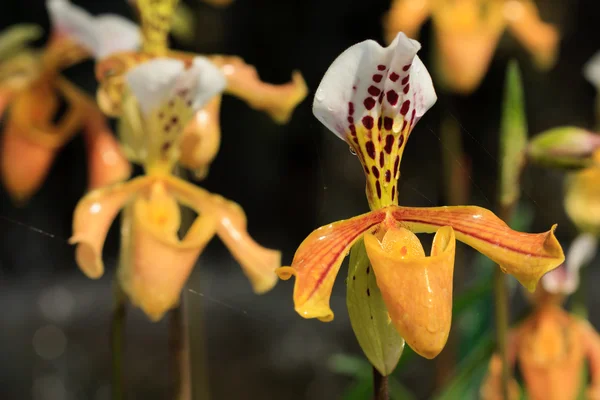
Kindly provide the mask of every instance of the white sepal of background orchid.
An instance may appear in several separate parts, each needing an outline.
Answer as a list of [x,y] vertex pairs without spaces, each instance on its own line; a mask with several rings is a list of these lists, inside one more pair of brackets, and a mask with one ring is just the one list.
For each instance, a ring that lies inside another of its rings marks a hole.
[[184,61],[168,58],[158,58],[140,65],[130,70],[126,75],[126,80],[131,92],[137,99],[143,116],[147,117],[156,110],[178,99],[183,100],[186,108],[196,111],[213,97],[224,90],[226,85],[226,80],[222,72],[205,57],[195,57],[190,68],[186,68]]
[[[394,120],[409,120],[413,126],[418,120],[437,100],[430,75],[420,59],[416,54],[421,47],[419,42],[408,38],[404,33],[400,32],[389,46],[384,48],[372,40],[366,40],[347,49],[334,61],[325,74],[317,90],[313,105],[313,113],[327,128],[344,140],[349,141],[349,136],[352,132],[350,118],[358,124],[365,116],[377,120],[379,116],[386,115]],[[411,121],[413,110],[415,115]]]
[[579,271],[593,260],[597,252],[597,238],[590,234],[580,234],[573,241],[568,251],[564,264],[554,270],[547,273],[542,279],[542,284],[545,290],[551,293],[556,294],[570,295],[576,291],[580,283]]
[[87,49],[97,60],[117,52],[133,50],[139,48],[141,41],[140,30],[137,24],[121,16],[113,14],[105,14],[94,16],[82,8],[73,4],[68,0],[47,0],[46,4],[49,12],[53,28],[57,32],[68,36]]
[[600,52],[597,52],[584,66],[583,73],[584,77],[600,91]]

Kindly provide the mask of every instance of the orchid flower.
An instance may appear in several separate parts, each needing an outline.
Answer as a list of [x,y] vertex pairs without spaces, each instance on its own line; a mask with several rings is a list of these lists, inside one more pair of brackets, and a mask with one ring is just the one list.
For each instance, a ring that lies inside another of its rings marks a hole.
[[391,8],[383,20],[387,39],[391,41],[398,31],[404,31],[409,37],[416,38],[423,23],[431,16],[433,22],[438,53],[438,68],[443,82],[450,90],[462,93],[472,92],[480,83],[488,68],[501,35],[507,27],[526,49],[533,54],[534,60],[539,67],[545,69],[549,68],[554,64],[558,47],[558,34],[555,27],[541,21],[535,3],[531,0],[394,0]]
[[[566,312],[561,306],[567,296],[575,292],[579,284],[579,270],[595,256],[597,248],[597,240],[593,235],[585,234],[576,238],[571,245],[564,264],[543,276],[539,287],[530,298],[534,305],[534,309],[531,315],[509,333],[507,350],[510,369],[518,362],[528,396],[531,400],[562,399],[577,399],[580,392],[581,378],[587,361],[590,365],[591,384],[587,391],[587,399],[597,399],[600,394],[600,338],[592,326],[586,321]],[[491,358],[488,374],[481,389],[481,399],[486,400],[502,400],[501,379],[501,360],[497,354]],[[509,387],[511,400],[520,398],[518,383],[513,379]]]
[[[126,103],[125,84],[124,77],[128,70],[139,64],[159,56],[166,56],[188,62],[194,58],[194,54],[176,52],[168,49],[168,34],[178,0],[136,0],[135,4],[139,12],[142,25],[141,31],[143,38],[141,51],[126,51],[118,52],[108,57],[97,57],[96,76],[99,83],[97,98],[100,108],[108,115],[116,117],[121,115]],[[282,124],[287,122],[296,106],[307,96],[307,85],[299,72],[294,71],[290,83],[278,85],[269,84],[261,81],[254,67],[247,64],[239,57],[215,55],[208,58],[221,69],[227,79],[226,93],[240,98],[256,109],[267,112],[276,123]],[[194,171],[198,177],[204,177],[219,147],[220,139],[219,111],[221,93],[204,109],[198,110],[198,115],[190,123],[185,132],[186,138],[181,142],[186,144],[181,149],[183,154],[180,161],[183,166]],[[84,24],[72,23],[69,28],[85,38],[97,38],[89,42],[104,42],[101,30],[94,29],[97,23]],[[69,16],[76,10],[65,7],[61,11],[65,13],[63,19],[77,21]],[[129,144],[126,140],[121,140],[127,151]]]
[[[165,312],[177,305],[181,291],[198,257],[207,243],[215,234],[220,237],[241,265],[257,294],[268,290],[278,281],[274,271],[280,264],[280,253],[260,246],[247,234],[245,214],[239,205],[170,175],[180,155],[180,143],[186,126],[195,113],[223,89],[226,83],[222,73],[207,58],[197,57],[188,64],[176,59],[157,58],[133,68],[125,75],[127,90],[136,107],[128,109],[128,118],[139,122],[136,133],[146,176],[90,192],[80,201],[74,213],[72,244],[77,244],[76,259],[81,270],[90,278],[98,278],[103,275],[102,248],[108,229],[120,209],[125,209],[122,232],[126,243],[122,244],[124,262],[119,266],[118,275],[120,284],[133,303],[141,308],[153,320],[159,320]],[[181,241],[177,236],[180,225],[180,204],[187,206],[199,214]]]
[[[330,130],[349,144],[362,164],[367,181],[366,192],[371,212],[321,227],[310,234],[299,247],[290,266],[277,269],[281,279],[296,278],[293,297],[296,311],[303,317],[330,321],[334,316],[329,304],[332,287],[343,260],[354,243],[363,238],[370,263],[362,277],[374,274],[391,322],[398,332],[415,351],[424,357],[433,358],[442,350],[448,338],[452,309],[452,282],[456,239],[464,242],[498,263],[504,272],[512,274],[529,290],[534,290],[537,282],[545,273],[562,263],[564,256],[554,233],[555,227],[544,233],[531,234],[514,231],[490,211],[476,206],[422,208],[398,206],[397,184],[400,176],[400,162],[408,139],[416,123],[436,101],[436,96],[428,71],[416,54],[420,48],[419,43],[400,32],[388,48],[383,48],[371,39],[354,45],[341,54],[328,69],[316,93],[313,108],[314,115]],[[426,255],[416,233],[436,233],[430,256]],[[371,289],[363,293],[362,301],[369,301]],[[349,276],[349,281],[357,279],[358,275]]]
[[[2,142],[1,176],[4,185],[15,202],[23,203],[40,188],[57,153],[77,132],[83,131],[88,155],[89,188],[93,188],[125,179],[130,175],[130,165],[124,158],[102,114],[91,98],[60,76],[60,71],[86,58],[95,45],[104,56],[115,50],[128,49],[137,44],[127,39],[126,33],[130,27],[124,18],[113,15],[98,16],[99,24],[93,28],[118,33],[119,39],[112,38],[96,43],[89,37],[77,35],[69,28],[73,23],[88,24],[90,18],[80,9],[63,0],[49,0],[47,4],[50,13],[53,30],[49,43],[40,54],[29,51],[21,51],[0,62],[0,114],[10,106]],[[72,7],[72,18],[64,19],[64,7]],[[66,112],[61,116],[59,112],[63,102],[66,106]],[[5,35],[12,35],[10,30]]]

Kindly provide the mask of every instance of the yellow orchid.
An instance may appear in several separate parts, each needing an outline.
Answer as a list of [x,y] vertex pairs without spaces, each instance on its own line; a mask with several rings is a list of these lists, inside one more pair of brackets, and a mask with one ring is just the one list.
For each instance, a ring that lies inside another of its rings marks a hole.
[[[112,15],[101,15],[90,29],[122,33],[118,41],[109,39],[98,41],[91,37],[75,36],[67,27],[61,11],[65,3],[60,0],[51,0],[47,2],[52,21],[53,31],[48,44],[41,52],[35,52],[25,48],[13,50],[2,59],[0,66],[0,114],[7,110],[5,131],[2,137],[2,160],[1,166],[2,181],[8,192],[17,203],[23,203],[41,186],[57,153],[78,132],[83,130],[88,156],[88,181],[90,189],[125,179],[130,175],[130,166],[123,156],[101,112],[90,97],[60,76],[60,71],[88,57],[91,45],[96,46],[104,56],[113,51],[120,51],[137,45],[136,40],[127,35],[131,28],[125,19]],[[4,33],[4,39],[13,36],[18,26]]]
[[[89,278],[98,278],[103,275],[102,248],[107,231],[120,209],[125,209],[122,230],[122,261],[118,271],[119,284],[134,304],[142,308],[152,320],[159,320],[164,313],[178,304],[180,293],[202,249],[216,233],[241,265],[256,292],[261,293],[270,289],[277,281],[275,270],[280,264],[280,252],[258,246],[246,232],[246,218],[240,206],[217,195],[211,194],[170,174],[179,157],[179,146],[186,125],[196,112],[225,87],[225,77],[207,58],[197,57],[187,65],[178,59],[158,58],[130,69],[125,76],[129,98],[128,119],[139,121],[136,136],[139,140],[140,158],[146,171],[146,176],[90,192],[78,204],[74,214],[72,243],[77,244],[76,259],[80,268]],[[177,236],[181,221],[179,203],[189,207],[199,214],[181,241]]]
[[535,3],[531,0],[395,0],[384,19],[385,36],[389,43],[399,31],[404,31],[410,38],[417,38],[421,25],[430,17],[432,18],[439,59],[437,65],[443,83],[451,90],[462,93],[469,93],[477,87],[485,75],[503,31],[508,28],[527,50],[533,54],[534,60],[539,67],[545,69],[551,67],[555,62],[559,38],[555,27],[541,21]]
[[[507,353],[511,369],[518,362],[528,396],[531,400],[552,400],[577,399],[580,392],[581,379],[587,361],[590,365],[591,384],[587,391],[586,398],[595,399],[600,395],[600,336],[589,323],[565,311],[562,307],[564,300],[577,289],[579,282],[579,269],[590,261],[596,253],[597,239],[593,236],[584,234],[575,239],[570,247],[564,264],[545,275],[535,293],[529,297],[534,305],[533,313],[509,333]],[[501,362],[498,354],[491,358],[488,374],[481,388],[481,399],[486,400],[501,400]],[[521,398],[516,380],[512,379],[509,400]]]
[[[126,72],[137,65],[157,57],[166,56],[188,63],[197,55],[169,50],[168,45],[168,36],[178,0],[136,0],[135,5],[139,13],[141,22],[142,44],[142,51],[124,51],[99,60],[96,67],[96,76],[99,83],[97,99],[101,109],[109,116],[121,116],[126,97],[124,79]],[[292,79],[289,83],[278,85],[269,84],[261,81],[254,67],[247,64],[240,58],[233,56],[213,55],[208,58],[222,70],[227,79],[226,93],[240,98],[256,109],[267,112],[275,122],[283,124],[289,120],[294,109],[307,96],[307,85],[298,70],[293,72]],[[221,94],[217,94],[207,108],[199,111],[185,132],[186,139],[181,142],[186,144],[181,148],[182,156],[180,163],[185,167],[193,170],[198,177],[204,177],[207,173],[210,163],[216,155],[220,141],[219,111]],[[84,35],[88,34],[85,24],[72,27]],[[129,144],[127,139],[121,139],[126,151]]]
[[[313,108],[314,114],[325,126],[350,145],[363,166],[367,181],[366,192],[372,212],[319,228],[309,235],[299,247],[290,266],[278,269],[278,274],[283,280],[295,276],[294,297],[295,309],[303,317],[329,321],[334,317],[328,303],[333,284],[342,262],[355,242],[363,238],[370,264],[365,274],[369,276],[371,266],[391,321],[398,332],[417,353],[428,358],[436,357],[445,345],[450,330],[452,303],[452,286],[455,240],[461,241],[481,252],[499,264],[504,272],[512,274],[529,290],[534,290],[539,279],[548,271],[562,263],[564,255],[552,229],[544,233],[532,234],[515,232],[489,210],[473,206],[420,208],[398,206],[397,184],[402,153],[415,124],[436,101],[436,95],[428,71],[416,54],[420,48],[419,43],[400,32],[387,49],[370,40],[352,46],[339,56],[328,69],[316,93]],[[427,257],[415,233],[435,233],[431,256]],[[368,289],[362,299],[366,302],[371,294]],[[357,276],[349,276],[349,285]]]

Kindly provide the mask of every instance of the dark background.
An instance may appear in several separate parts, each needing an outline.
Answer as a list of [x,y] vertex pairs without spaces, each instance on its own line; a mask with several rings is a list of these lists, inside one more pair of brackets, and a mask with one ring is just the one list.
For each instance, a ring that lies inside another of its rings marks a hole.
[[[312,95],[330,62],[344,49],[369,37],[381,41],[381,16],[389,7],[389,0],[239,0],[227,9],[215,9],[196,0],[188,0],[197,20],[195,46],[183,46],[173,40],[173,47],[205,53],[236,54],[255,66],[265,82],[287,82],[293,69],[301,70],[312,93],[296,110],[290,124],[277,127],[266,115],[252,110],[239,100],[226,96],[222,108],[222,147],[202,187],[240,203],[247,213],[250,233],[262,245],[283,250],[283,263],[289,263],[298,244],[316,227],[367,211],[361,167],[346,145],[318,123],[311,113]],[[112,298],[112,283],[118,240],[114,226],[103,253],[108,273],[99,281],[86,280],[73,261],[73,248],[67,244],[74,206],[85,190],[86,164],[82,138],[76,137],[61,151],[44,186],[25,208],[15,208],[0,188],[0,399],[108,399],[110,374],[108,333]],[[350,381],[328,370],[329,356],[339,352],[360,354],[345,311],[344,267],[331,300],[337,318],[330,324],[304,320],[292,310],[292,282],[283,282],[263,297],[254,296],[246,279],[223,245],[215,239],[202,255],[185,293],[191,315],[194,374],[200,374],[201,342],[206,342],[210,386],[214,399],[337,399]],[[594,126],[594,88],[581,77],[582,66],[600,47],[600,3],[595,0],[538,0],[542,18],[558,25],[563,35],[558,65],[545,75],[532,68],[528,55],[508,33],[503,37],[489,72],[479,90],[467,98],[439,93],[439,102],[418,124],[403,158],[400,205],[444,205],[439,133],[440,114],[448,111],[461,122],[465,150],[471,160],[472,204],[493,208],[496,194],[498,128],[505,67],[511,56],[520,60],[525,87],[530,135],[558,125]],[[126,367],[129,398],[169,399],[168,317],[153,325],[137,309],[128,315]],[[562,173],[531,167],[525,172],[523,201],[535,211],[532,231],[545,231],[554,221],[559,223],[558,237],[566,247],[576,232],[562,211]],[[0,27],[29,21],[50,28],[43,0],[4,0],[0,5]],[[416,358],[400,372],[403,382],[423,399],[433,392],[434,362]],[[75,1],[93,13],[111,12],[134,17],[124,0]],[[66,75],[91,93],[95,92],[93,62],[86,62],[67,70]],[[421,56],[426,65],[431,58],[430,22],[423,28]],[[600,315],[593,311],[600,296],[588,289],[592,323],[600,327]],[[592,278],[583,283],[593,289]],[[203,335],[198,322],[204,321]]]

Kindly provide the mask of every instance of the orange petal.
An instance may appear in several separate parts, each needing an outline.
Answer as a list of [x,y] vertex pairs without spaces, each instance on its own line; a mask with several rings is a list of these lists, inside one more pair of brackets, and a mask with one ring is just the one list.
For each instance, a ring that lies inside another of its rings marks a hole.
[[559,35],[555,26],[545,23],[540,19],[537,8],[534,2],[530,1],[518,1],[512,0],[506,2],[504,7],[508,22],[508,26],[513,35],[532,53],[535,61],[539,68],[547,69],[553,66],[557,58]]
[[444,226],[450,226],[454,229],[457,239],[467,244],[485,255],[498,264],[503,271],[512,275],[532,293],[535,289],[538,281],[547,272],[555,268],[563,262],[565,258],[561,247],[554,235],[555,225],[546,233],[532,234],[514,231],[493,213],[485,208],[473,206],[416,208],[408,207],[394,207],[392,213],[395,219],[408,229],[416,233],[423,232],[432,233]]
[[486,73],[501,35],[505,27],[502,1],[487,2],[485,15],[481,11],[481,4],[477,1],[462,1],[438,7],[433,12],[433,21],[435,29],[435,38],[438,52],[436,66],[439,71],[444,84],[452,90],[462,93],[470,93],[478,86]]
[[116,183],[128,179],[131,173],[131,166],[123,154],[117,141],[110,130],[103,116],[98,113],[92,116],[85,122],[84,138],[87,146],[88,168],[88,188],[93,189]]
[[284,123],[289,120],[294,109],[307,95],[308,89],[300,72],[294,71],[292,75],[292,81],[285,84],[277,85],[262,82],[254,67],[247,64],[239,57],[211,56],[210,58],[213,63],[221,68],[227,79],[227,85],[226,92],[240,98],[248,103],[252,108],[267,112],[273,120],[279,123]]
[[409,37],[414,39],[418,38],[419,30],[426,19],[430,16],[432,4],[432,0],[394,0],[390,9],[385,16],[383,22],[385,38],[388,44],[392,42],[396,36],[398,32],[403,32]]
[[217,221],[217,234],[238,262],[249,279],[256,293],[263,293],[271,289],[277,282],[275,271],[280,265],[281,255],[279,251],[268,249],[259,245],[251,238],[246,229],[246,217],[241,207],[235,203],[225,199],[217,195],[213,195],[198,187],[181,180],[169,176],[165,180],[168,190],[172,192],[179,201],[193,209],[200,215],[213,215]]
[[372,234],[366,234],[364,239],[367,252],[375,273],[379,287],[393,323],[401,336],[405,339],[407,344],[422,356],[431,359],[438,355],[446,344],[450,330],[452,315],[452,296],[455,243],[454,229],[448,226],[439,229],[434,238],[430,257],[426,257],[418,237],[405,228],[389,228],[381,242]]
[[221,96],[215,96],[204,108],[197,112],[192,120],[186,127],[180,145],[180,156],[179,163],[186,168],[193,170],[197,179],[202,179],[206,177],[208,173],[210,165],[216,156],[220,146],[221,131],[220,126],[219,115],[221,100]]
[[74,212],[73,223],[73,235],[69,240],[69,244],[77,244],[75,259],[80,269],[89,277],[95,279],[103,276],[104,268],[102,260],[102,250],[106,235],[114,219],[122,207],[137,193],[146,187],[150,186],[154,179],[149,177],[140,177],[124,183],[120,183],[109,187],[95,190],[89,193],[80,200]]
[[277,272],[280,278],[286,280],[295,274],[294,297],[295,310],[304,318],[317,318],[323,321],[332,321],[333,313],[329,306],[329,300],[334,282],[342,262],[348,253],[350,248],[367,230],[383,221],[386,215],[384,210],[377,210],[349,219],[336,222],[320,228],[312,232],[302,243],[296,252],[291,266],[279,268]]
[[163,182],[155,182],[152,186],[148,197],[138,196],[133,206],[133,213],[130,242],[129,259],[119,268],[119,278],[123,289],[133,303],[138,306],[154,321],[161,319],[165,312],[177,305],[183,288],[200,253],[216,232],[217,222],[215,215],[208,214],[197,218],[181,242],[177,236],[180,225],[180,209],[175,198],[166,191]]
[[38,144],[29,140],[19,127],[15,124],[10,116],[6,128],[2,137],[2,149],[1,164],[2,182],[8,192],[15,203],[21,204],[27,201],[42,185],[49,171],[51,165],[56,155],[56,149]]

